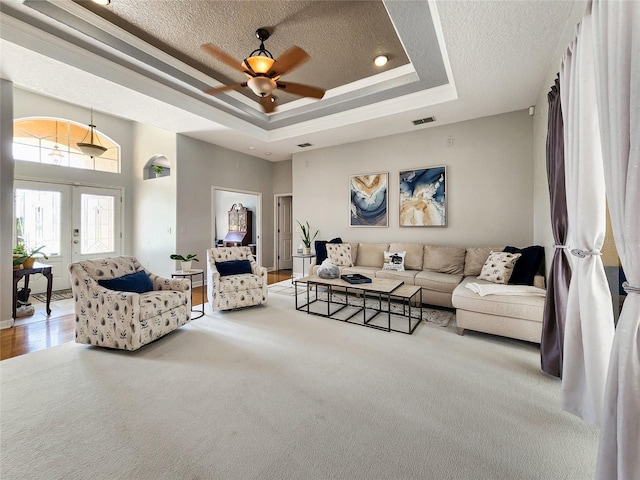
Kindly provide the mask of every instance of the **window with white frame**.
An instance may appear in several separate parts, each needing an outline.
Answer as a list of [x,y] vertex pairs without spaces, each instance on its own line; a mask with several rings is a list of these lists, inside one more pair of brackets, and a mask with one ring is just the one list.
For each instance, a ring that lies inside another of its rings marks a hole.
[[79,124],[65,119],[45,118],[27,118],[14,121],[13,156],[16,161],[24,161],[106,172],[120,173],[120,146],[98,130],[94,129],[94,140],[107,149],[100,157],[91,157],[85,154],[77,147],[77,143],[86,141],[90,133],[88,126]]

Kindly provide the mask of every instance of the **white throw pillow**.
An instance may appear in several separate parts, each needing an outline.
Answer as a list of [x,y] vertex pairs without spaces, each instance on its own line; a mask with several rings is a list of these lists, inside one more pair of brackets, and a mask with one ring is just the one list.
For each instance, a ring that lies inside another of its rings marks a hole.
[[507,284],[513,272],[513,269],[517,261],[521,254],[505,252],[491,252],[482,269],[479,279],[498,284]]
[[351,254],[351,245],[348,243],[344,243],[336,244],[326,243],[327,252],[327,256],[329,260],[333,265],[340,266],[353,266]]
[[396,252],[384,251],[384,257],[383,270],[403,271],[405,270],[404,263],[406,251],[400,251]]

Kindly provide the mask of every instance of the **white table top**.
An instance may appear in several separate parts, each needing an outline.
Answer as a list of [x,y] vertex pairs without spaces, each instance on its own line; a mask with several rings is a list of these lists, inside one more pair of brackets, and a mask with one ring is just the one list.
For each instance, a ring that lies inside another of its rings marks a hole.
[[179,270],[172,273],[172,275],[184,276],[198,274],[202,273],[205,271],[202,269],[191,269],[189,270]]

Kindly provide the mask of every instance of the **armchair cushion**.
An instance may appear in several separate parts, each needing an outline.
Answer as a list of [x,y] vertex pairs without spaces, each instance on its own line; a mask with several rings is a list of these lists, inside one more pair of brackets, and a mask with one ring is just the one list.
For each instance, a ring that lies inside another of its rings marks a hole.
[[216,267],[221,277],[225,276],[252,273],[251,261],[247,260],[230,260],[232,261],[218,262],[216,263]]
[[143,271],[140,271],[133,273],[111,279],[99,279],[98,282],[99,285],[111,290],[118,291],[141,293],[149,292],[153,290],[153,284],[149,276]]

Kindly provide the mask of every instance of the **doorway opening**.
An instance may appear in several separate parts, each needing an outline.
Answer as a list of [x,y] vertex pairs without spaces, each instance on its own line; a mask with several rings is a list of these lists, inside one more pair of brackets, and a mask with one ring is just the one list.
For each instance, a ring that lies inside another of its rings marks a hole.
[[240,190],[224,187],[212,186],[212,238],[215,246],[222,246],[223,240],[229,231],[229,212],[234,205],[242,204],[251,214],[251,238],[247,238],[246,244],[255,250],[256,262],[262,266],[262,247],[261,243],[262,231],[262,215],[261,211],[262,207],[262,194],[259,192]]

